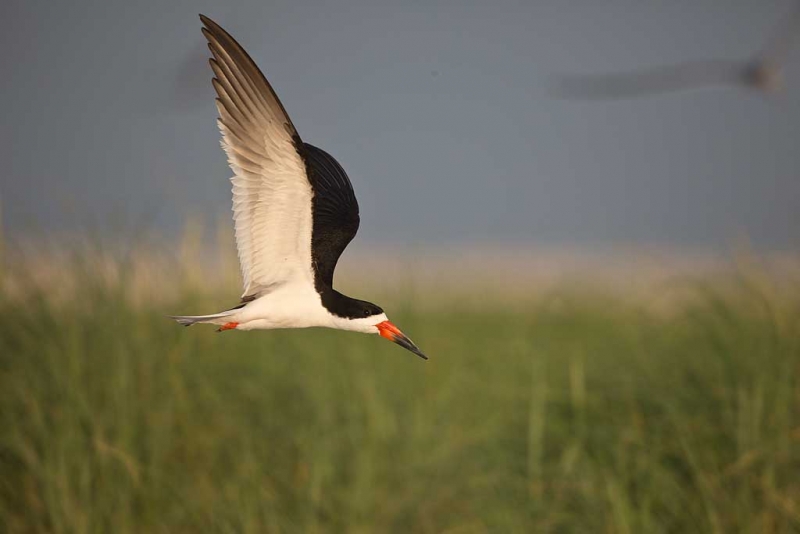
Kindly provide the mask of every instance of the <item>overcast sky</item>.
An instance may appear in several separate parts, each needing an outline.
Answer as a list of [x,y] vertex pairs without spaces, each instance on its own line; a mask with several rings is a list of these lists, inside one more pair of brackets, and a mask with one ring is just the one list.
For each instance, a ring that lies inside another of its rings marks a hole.
[[632,243],[724,247],[743,234],[761,249],[798,249],[800,235],[800,48],[787,62],[787,92],[774,99],[736,89],[713,89],[626,101],[580,102],[554,99],[547,87],[556,73],[598,73],[703,58],[744,58],[759,48],[777,22],[791,13],[795,3],[789,0],[556,1],[418,2],[251,0],[216,2],[6,0],[0,8],[3,18],[0,135],[0,205],[6,232],[99,228],[117,219],[143,221],[153,231],[176,232],[188,213],[200,213],[210,221],[229,216],[229,172],[219,143],[206,50],[197,13],[213,17],[250,52],[278,93],[303,138],[333,154],[349,173],[362,207],[360,242],[411,244],[496,241],[565,244]]

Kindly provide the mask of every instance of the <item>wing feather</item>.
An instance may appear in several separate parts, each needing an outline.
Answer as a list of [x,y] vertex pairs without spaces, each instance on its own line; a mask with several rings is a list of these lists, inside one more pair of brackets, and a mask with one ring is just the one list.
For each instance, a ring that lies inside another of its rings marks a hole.
[[217,93],[218,125],[222,135],[222,145],[234,174],[232,179],[233,213],[237,246],[244,286],[243,300],[248,300],[277,286],[299,280],[314,281],[311,269],[311,205],[313,193],[304,162],[298,151],[301,141],[291,121],[271,86],[243,48],[216,23],[201,15],[203,30],[213,57],[209,61],[215,76],[212,82]]
[[334,271],[339,258],[344,250],[356,234],[360,223],[359,208],[352,185],[345,171],[333,157],[326,152],[305,142],[301,151],[307,166],[309,180],[315,193],[313,199],[313,226],[312,257],[316,270],[315,282],[319,285],[318,289],[332,288]]

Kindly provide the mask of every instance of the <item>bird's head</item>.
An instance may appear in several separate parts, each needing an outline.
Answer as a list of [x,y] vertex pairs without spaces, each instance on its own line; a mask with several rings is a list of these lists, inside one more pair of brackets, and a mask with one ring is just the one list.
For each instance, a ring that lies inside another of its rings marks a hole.
[[341,329],[373,334],[377,334],[397,344],[424,359],[428,359],[426,355],[396,326],[391,322],[380,307],[370,302],[350,299],[349,308],[347,312],[347,317],[337,320],[336,327]]

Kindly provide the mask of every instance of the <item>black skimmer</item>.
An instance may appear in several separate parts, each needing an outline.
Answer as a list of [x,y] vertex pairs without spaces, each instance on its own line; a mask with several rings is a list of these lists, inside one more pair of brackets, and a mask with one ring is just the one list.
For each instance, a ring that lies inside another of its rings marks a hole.
[[288,328],[323,327],[381,335],[423,358],[428,359],[413,342],[389,321],[383,310],[373,303],[348,297],[332,288],[334,270],[340,256],[359,228],[359,207],[349,178],[336,160],[323,150],[302,141],[274,90],[245,50],[224,30],[212,20],[200,15],[212,57],[209,61],[215,76],[212,82],[217,93],[218,125],[222,134],[222,145],[234,174],[231,179],[236,240],[244,287],[240,305],[209,316],[170,316],[183,325],[206,323],[219,325],[219,331]]
[[782,21],[763,50],[748,60],[720,60],[693,61],[632,71],[592,75],[573,75],[560,77],[554,88],[557,95],[563,98],[599,99],[613,99],[643,97],[664,93],[718,86],[744,87],[766,94],[779,93],[783,88],[783,78],[784,64],[800,31],[800,5],[792,14]]

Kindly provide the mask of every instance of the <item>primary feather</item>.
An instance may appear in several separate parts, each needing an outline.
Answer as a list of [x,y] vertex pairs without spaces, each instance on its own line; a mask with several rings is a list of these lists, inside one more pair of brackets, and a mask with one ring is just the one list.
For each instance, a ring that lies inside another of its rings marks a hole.
[[312,190],[306,174],[305,163],[296,149],[302,142],[278,98],[250,57],[225,31],[208,18],[203,17],[204,30],[213,58],[209,61],[215,74],[213,82],[217,94],[218,122],[222,137],[222,145],[233,173],[232,186],[236,242],[243,280],[243,301],[285,284],[297,282],[313,282],[310,245],[312,228],[311,211]]

